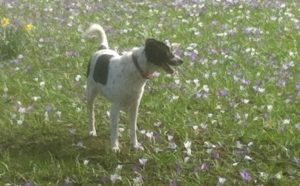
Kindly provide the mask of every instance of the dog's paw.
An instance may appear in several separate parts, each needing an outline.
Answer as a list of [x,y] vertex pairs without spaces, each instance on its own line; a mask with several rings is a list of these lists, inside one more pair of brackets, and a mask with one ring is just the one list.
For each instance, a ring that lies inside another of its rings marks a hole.
[[114,146],[113,148],[112,146],[112,151],[116,153],[120,152],[120,150],[119,146]]
[[133,146],[135,150],[139,150],[144,151],[144,147],[139,143],[135,143],[137,144],[133,144],[135,145]]
[[96,131],[90,131],[89,134],[91,136],[96,137],[97,136]]

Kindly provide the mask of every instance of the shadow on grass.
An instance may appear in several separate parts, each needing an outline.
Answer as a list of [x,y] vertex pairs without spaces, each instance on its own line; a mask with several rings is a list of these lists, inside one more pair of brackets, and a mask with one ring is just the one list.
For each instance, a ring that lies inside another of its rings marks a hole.
[[111,153],[110,144],[108,136],[96,137],[91,137],[85,134],[86,131],[81,131],[75,134],[70,132],[68,128],[60,124],[41,124],[40,126],[30,127],[24,125],[22,126],[17,126],[7,129],[9,128],[2,127],[0,134],[1,137],[0,142],[0,162],[3,163],[9,167],[10,171],[15,171],[12,169],[18,169],[17,172],[28,172],[32,171],[30,167],[34,164],[47,172],[48,167],[54,166],[50,164],[56,164],[56,166],[64,165],[59,168],[74,169],[79,166],[84,166],[84,160],[89,160],[90,164],[94,164],[108,171],[115,169],[117,164],[118,154]]

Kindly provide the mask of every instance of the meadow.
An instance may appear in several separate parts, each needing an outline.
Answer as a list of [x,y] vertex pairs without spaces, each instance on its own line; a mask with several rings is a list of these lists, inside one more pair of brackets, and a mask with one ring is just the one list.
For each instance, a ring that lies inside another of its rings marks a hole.
[[[300,181],[300,41],[300,4],[295,1],[219,0],[177,0],[173,1],[163,0],[144,1],[114,0],[110,1],[102,0],[0,0],[0,163],[0,185],[63,185],[168,185],[172,186],[217,185],[299,185]],[[184,59],[184,64],[178,68],[175,75],[167,75],[163,72],[157,72],[155,78],[148,82],[139,112],[138,125],[138,139],[145,149],[137,151],[131,148],[129,143],[127,114],[121,114],[120,125],[120,134],[121,152],[113,153],[110,147],[108,111],[111,105],[105,99],[98,97],[96,105],[96,116],[98,137],[89,137],[88,131],[85,95],[87,65],[91,54],[98,48],[99,41],[88,40],[82,37],[84,30],[92,23],[100,23],[107,32],[110,46],[121,52],[127,51],[136,46],[142,46],[146,38],[156,38],[165,42],[180,56]]]

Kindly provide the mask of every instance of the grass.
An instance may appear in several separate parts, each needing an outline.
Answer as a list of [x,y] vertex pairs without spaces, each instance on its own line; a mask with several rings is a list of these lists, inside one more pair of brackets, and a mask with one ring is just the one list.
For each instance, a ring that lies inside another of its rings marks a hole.
[[[256,3],[252,1],[230,3],[208,1],[195,3],[187,1],[144,1],[140,2],[124,1],[45,1],[24,0],[20,1],[3,1],[0,10],[1,25],[0,30],[1,51],[0,72],[1,81],[0,86],[1,97],[0,104],[0,181],[1,185],[182,185],[298,185],[300,181],[300,115],[299,111],[300,81],[299,50],[300,44],[299,4],[292,2],[272,2]],[[168,76],[161,72],[159,77],[150,81],[147,85],[140,109],[138,123],[139,127],[138,138],[146,150],[134,152],[129,146],[127,119],[125,114],[121,114],[121,153],[113,153],[110,149],[108,117],[109,103],[103,98],[97,98],[97,126],[99,136],[94,138],[87,135],[87,115],[84,96],[86,80],[85,76],[87,63],[90,56],[98,47],[98,41],[87,41],[82,38],[82,32],[93,22],[102,24],[107,31],[110,44],[121,52],[130,49],[134,46],[141,46],[146,38],[153,37],[173,44],[178,54],[183,57],[185,62],[174,76]],[[11,21],[6,24],[4,18]]]

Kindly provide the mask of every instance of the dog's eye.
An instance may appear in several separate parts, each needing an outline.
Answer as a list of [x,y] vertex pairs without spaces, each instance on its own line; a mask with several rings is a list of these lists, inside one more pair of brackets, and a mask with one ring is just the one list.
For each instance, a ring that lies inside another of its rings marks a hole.
[[169,58],[173,58],[174,56],[172,52],[171,54],[170,50],[167,55]]

